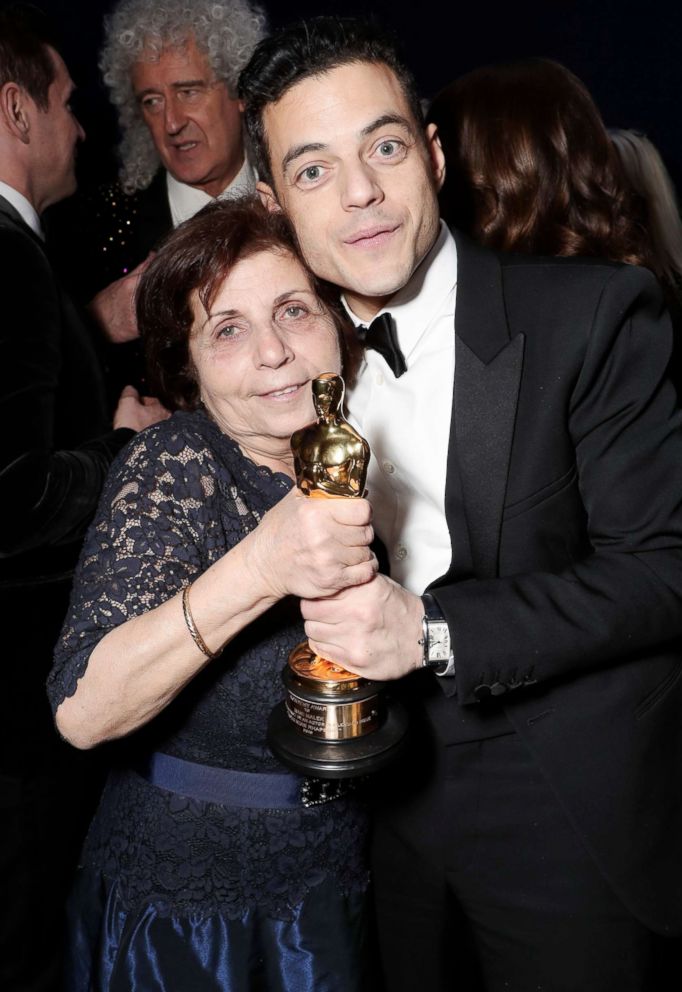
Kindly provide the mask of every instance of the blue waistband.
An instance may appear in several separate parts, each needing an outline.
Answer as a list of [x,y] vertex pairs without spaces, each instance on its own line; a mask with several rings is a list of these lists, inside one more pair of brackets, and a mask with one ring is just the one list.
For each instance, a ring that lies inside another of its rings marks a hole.
[[135,770],[152,785],[194,799],[226,806],[253,808],[302,808],[301,787],[304,781],[302,777],[291,773],[253,773],[197,764],[155,751],[147,760]]

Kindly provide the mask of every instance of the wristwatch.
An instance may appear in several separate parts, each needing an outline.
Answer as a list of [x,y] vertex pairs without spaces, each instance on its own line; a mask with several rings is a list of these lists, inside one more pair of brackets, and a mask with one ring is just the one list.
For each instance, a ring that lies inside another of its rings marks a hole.
[[433,596],[426,592],[421,598],[424,605],[424,615],[422,621],[422,629],[423,635],[419,642],[423,650],[422,666],[433,669],[437,676],[451,676],[455,675],[454,654],[451,642],[449,626]]

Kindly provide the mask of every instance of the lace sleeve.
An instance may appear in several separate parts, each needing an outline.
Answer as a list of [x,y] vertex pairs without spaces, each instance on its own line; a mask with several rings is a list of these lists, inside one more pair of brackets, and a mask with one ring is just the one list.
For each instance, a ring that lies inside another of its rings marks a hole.
[[177,428],[160,425],[139,435],[125,453],[125,460],[114,463],[95,519],[87,534],[76,573],[69,611],[56,649],[54,665],[48,681],[48,693],[54,711],[67,696],[73,695],[99,640],[113,628],[171,598],[195,575],[204,570],[226,550],[220,532],[220,513],[216,510],[217,474],[214,458],[203,438]]

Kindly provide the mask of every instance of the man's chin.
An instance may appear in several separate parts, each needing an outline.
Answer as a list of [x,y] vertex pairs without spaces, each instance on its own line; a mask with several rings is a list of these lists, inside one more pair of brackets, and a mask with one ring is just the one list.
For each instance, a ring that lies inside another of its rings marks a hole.
[[407,269],[404,273],[396,274],[395,272],[384,278],[367,278],[355,277],[352,273],[347,276],[345,280],[346,285],[344,291],[347,298],[356,297],[368,300],[376,300],[382,307],[387,300],[394,296],[398,291],[402,289],[409,280],[411,272]]
[[200,190],[213,197],[217,196],[229,185],[229,181],[215,177],[212,172],[207,175],[205,171],[200,171],[188,169],[171,169],[167,168],[175,180],[180,183]]

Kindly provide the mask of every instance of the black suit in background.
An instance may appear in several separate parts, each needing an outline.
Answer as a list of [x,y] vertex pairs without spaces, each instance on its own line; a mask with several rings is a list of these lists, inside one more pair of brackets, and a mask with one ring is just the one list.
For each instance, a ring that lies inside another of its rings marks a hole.
[[[164,169],[159,169],[148,187],[127,195],[118,182],[83,191],[49,209],[46,215],[47,240],[60,281],[70,294],[84,306],[100,291],[127,274],[143,262],[173,228]],[[124,386],[133,384],[142,394],[147,392],[141,341],[134,340],[121,344],[100,343],[104,356],[107,383],[110,401],[116,398]]]
[[[495,255],[458,239],[455,383],[445,509],[454,551],[450,572],[431,586],[454,634],[457,684],[422,672],[410,694],[421,692],[426,720],[414,739],[432,742],[435,770],[429,779],[429,758],[415,755],[413,771],[396,767],[387,785],[375,841],[384,952],[391,988],[571,992],[668,988],[646,970],[645,928],[663,936],[682,933],[682,606],[682,434],[674,389],[665,377],[670,351],[670,327],[656,282],[646,270],[581,259],[551,260]],[[467,969],[469,940],[483,963],[482,975]],[[672,987],[680,987],[680,958]]]
[[58,739],[44,691],[54,647],[68,603],[71,579],[85,529],[95,509],[109,463],[134,432],[124,429],[111,431],[101,372],[88,332],[58,284],[42,244],[9,203],[0,196],[0,345],[2,384],[0,395],[0,594],[4,638],[0,730],[0,987],[7,990],[56,990],[61,938],[61,907],[90,809],[85,793],[92,779],[90,764]]
[[86,304],[98,292],[139,265],[173,228],[164,169],[159,169],[147,188],[126,195],[118,181],[79,191],[72,197],[49,208],[44,215],[48,244],[54,246],[54,263],[62,284],[73,297]]

